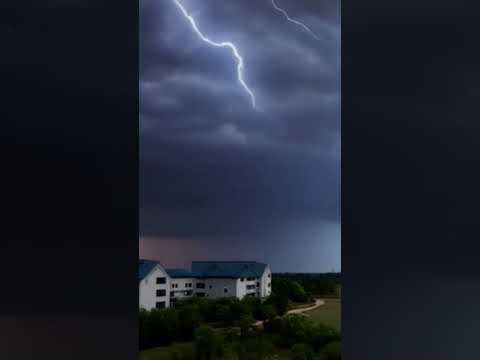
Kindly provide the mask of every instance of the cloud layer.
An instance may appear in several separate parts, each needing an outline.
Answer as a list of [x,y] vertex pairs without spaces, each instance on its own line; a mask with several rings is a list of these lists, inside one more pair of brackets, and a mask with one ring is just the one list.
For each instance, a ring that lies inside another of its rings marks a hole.
[[[172,1],[141,0],[140,5],[140,126],[141,136],[140,163],[140,219],[141,255],[167,258],[172,245],[178,249],[189,248],[187,261],[191,258],[252,258],[270,262],[276,271],[327,271],[340,266],[340,6],[337,1],[323,1],[313,5],[308,1],[277,1],[278,5],[288,9],[291,16],[306,23],[322,40],[316,40],[301,28],[289,22],[273,9],[269,1],[203,1],[183,0],[183,4],[195,18],[201,31],[216,41],[231,41],[237,46],[245,62],[245,80],[254,92],[262,112],[253,110],[248,96],[237,81],[235,61],[228,50],[210,47],[199,39]],[[201,249],[215,249],[210,256]]]

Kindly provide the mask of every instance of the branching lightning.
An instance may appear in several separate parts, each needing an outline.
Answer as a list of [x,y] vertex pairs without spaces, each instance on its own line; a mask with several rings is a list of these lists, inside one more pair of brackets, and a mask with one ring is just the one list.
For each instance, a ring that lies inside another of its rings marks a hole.
[[276,10],[282,13],[288,21],[300,26],[306,30],[309,34],[317,40],[321,40],[320,39],[316,34],[312,32],[310,28],[304,24],[291,18],[285,10],[277,6],[277,5],[275,2],[275,0],[271,0],[272,5],[274,8]]
[[248,86],[244,80],[243,76],[244,66],[244,62],[242,57],[239,53],[236,47],[233,43],[229,42],[222,42],[218,43],[213,41],[201,33],[196,24],[195,19],[192,17],[178,0],[173,0],[184,16],[190,23],[193,29],[200,38],[203,41],[214,47],[229,48],[231,51],[237,62],[237,77],[239,82],[244,89],[248,94],[251,100],[252,105],[254,109],[258,110],[256,104],[254,93],[252,91]]

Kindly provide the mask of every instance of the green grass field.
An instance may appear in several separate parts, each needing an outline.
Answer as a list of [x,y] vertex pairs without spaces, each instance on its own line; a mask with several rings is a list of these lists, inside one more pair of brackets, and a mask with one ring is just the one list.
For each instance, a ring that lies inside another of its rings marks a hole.
[[[176,343],[170,346],[166,347],[160,347],[147,350],[141,351],[139,355],[139,360],[169,360],[169,355],[170,351],[176,348],[192,348],[194,343]],[[289,354],[288,350],[283,350],[277,349],[277,354],[280,360],[288,360],[288,354]]]
[[169,353],[172,349],[179,348],[185,348],[189,347],[191,348],[193,347],[193,343],[189,342],[190,343],[176,343],[170,346],[166,347],[160,347],[142,351],[140,353],[139,360],[169,360]]
[[325,304],[313,310],[305,312],[312,320],[319,322],[332,327],[340,331],[341,329],[341,299],[325,299]]

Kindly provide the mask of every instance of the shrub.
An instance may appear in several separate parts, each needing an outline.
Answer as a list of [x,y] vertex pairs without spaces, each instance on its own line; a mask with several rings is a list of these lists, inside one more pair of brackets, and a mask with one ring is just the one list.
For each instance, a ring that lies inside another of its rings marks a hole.
[[238,325],[240,328],[240,336],[244,338],[249,336],[252,332],[252,328],[255,321],[253,317],[249,315],[245,315],[238,321]]
[[261,336],[252,337],[246,340],[242,341],[241,345],[238,349],[239,358],[243,360],[265,360],[269,358],[275,351],[274,347],[267,337],[259,335]]
[[217,310],[217,320],[222,322],[225,324],[231,324],[233,320],[232,312],[231,311],[230,306],[226,305],[220,305]]
[[222,344],[222,339],[212,328],[208,326],[203,325],[195,330],[194,339],[194,343],[196,360],[208,360],[217,359],[221,352]]
[[144,344],[148,347],[161,346],[165,346],[171,344],[178,336],[178,313],[173,309],[168,309],[160,310],[154,309],[147,314],[143,320],[143,334],[145,338]]
[[261,320],[271,320],[275,318],[277,314],[275,307],[273,305],[265,304],[261,306]]
[[177,346],[175,347],[169,351],[169,360],[195,360],[195,355],[192,347],[188,346],[182,346],[184,347]]
[[315,356],[312,348],[307,344],[294,344],[290,352],[290,359],[293,360],[314,360]]
[[334,329],[324,325],[320,324],[316,324],[312,326],[308,341],[313,347],[316,352],[321,349],[327,344],[334,341],[340,341],[341,337],[340,333]]
[[339,341],[333,341],[335,342],[331,342],[324,347],[320,353],[321,357],[322,355],[325,360],[340,360],[341,358],[341,342]]
[[194,331],[200,324],[202,320],[198,306],[193,305],[190,305],[182,307],[178,310],[179,328],[179,335],[181,340],[188,341],[192,340]]
[[276,314],[280,316],[282,316],[287,312],[288,308],[288,303],[289,301],[287,296],[283,294],[275,294],[271,296],[270,296],[268,300],[264,303],[267,305],[272,305],[275,309]]

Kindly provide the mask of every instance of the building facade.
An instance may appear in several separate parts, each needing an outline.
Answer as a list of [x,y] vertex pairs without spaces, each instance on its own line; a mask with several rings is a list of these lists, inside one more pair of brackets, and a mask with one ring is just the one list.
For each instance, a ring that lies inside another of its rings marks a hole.
[[247,296],[263,299],[271,295],[271,286],[272,274],[268,265],[252,261],[192,261],[192,270],[178,269],[165,269],[160,263],[150,260],[139,260],[139,307],[148,310],[155,308],[163,308],[174,306],[177,301],[194,296],[210,298],[233,297],[241,299]]

